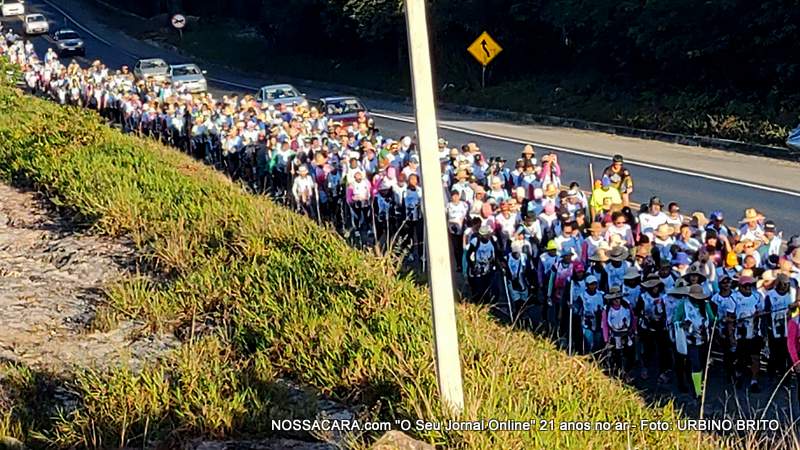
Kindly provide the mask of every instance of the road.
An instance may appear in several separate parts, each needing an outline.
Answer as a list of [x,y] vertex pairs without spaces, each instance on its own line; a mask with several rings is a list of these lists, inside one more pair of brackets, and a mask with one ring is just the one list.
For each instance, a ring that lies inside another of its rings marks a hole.
[[[800,234],[800,222],[797,215],[800,199],[800,164],[713,150],[562,128],[501,123],[484,118],[440,111],[439,118],[440,134],[455,145],[474,140],[487,154],[502,156],[512,161],[519,153],[523,143],[535,143],[539,149],[558,152],[565,181],[576,179],[584,186],[588,185],[587,164],[593,164],[597,174],[615,153],[622,153],[628,159],[636,181],[634,200],[643,201],[657,193],[665,201],[678,201],[684,212],[723,209],[731,222],[737,220],[744,209],[753,206],[775,221],[787,235]],[[165,49],[132,39],[119,30],[107,26],[89,10],[81,8],[81,0],[61,0],[56,7],[47,0],[28,0],[29,8],[45,14],[51,21],[51,27],[69,26],[78,30],[87,43],[87,58],[77,58],[84,65],[97,58],[113,68],[126,64],[131,67],[138,57],[160,57],[172,63],[187,62],[187,58]],[[384,135],[396,137],[413,133],[412,107],[403,103],[367,97],[363,100],[374,112]],[[258,86],[283,81],[238,73],[201,62],[201,66],[207,69],[214,93],[253,93]],[[744,411],[762,408],[766,403],[770,394],[751,395],[735,389],[712,370],[708,409],[719,411],[738,397]],[[636,383],[653,399],[674,396],[671,387]],[[789,392],[780,392],[767,417],[775,417],[786,405]],[[310,87],[305,91],[311,97],[347,93]],[[43,53],[52,43],[47,36],[33,38],[38,52]],[[4,25],[19,29],[19,20],[3,19]],[[687,407],[684,397],[678,396],[678,403]]]
[[[800,164],[721,151],[563,128],[502,123],[481,117],[439,111],[440,134],[455,145],[474,140],[487,154],[505,157],[511,161],[517,158],[524,143],[536,143],[540,153],[549,150],[558,153],[565,181],[578,180],[585,188],[588,184],[588,164],[592,163],[597,173],[607,165],[611,155],[618,152],[625,156],[633,172],[636,185],[633,199],[641,203],[657,193],[665,201],[677,201],[685,214],[699,209],[707,214],[714,209],[724,210],[729,223],[739,219],[745,208],[754,207],[776,222],[786,235],[800,234],[800,224],[797,215],[800,201]],[[27,3],[30,8],[44,13],[52,22],[52,27],[69,26],[77,29],[86,40],[88,52],[82,64],[98,58],[112,68],[127,64],[131,66],[138,57],[161,57],[171,63],[186,62],[187,58],[176,53],[132,38],[120,31],[106,25],[78,0],[62,0],[56,5],[49,0],[31,0]],[[398,102],[366,97],[364,101],[374,112],[384,135],[397,137],[414,133],[411,105]],[[253,93],[258,86],[283,81],[245,74],[199,62],[208,71],[213,93]],[[309,87],[306,93],[312,97],[344,93]],[[36,37],[33,42],[40,53],[51,45],[48,37]]]

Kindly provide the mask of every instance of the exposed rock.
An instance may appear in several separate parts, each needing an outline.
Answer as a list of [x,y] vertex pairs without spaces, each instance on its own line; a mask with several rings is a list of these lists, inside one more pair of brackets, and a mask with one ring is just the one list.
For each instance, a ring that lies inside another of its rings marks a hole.
[[435,447],[430,444],[414,439],[399,431],[393,430],[387,432],[369,448],[372,450],[435,450]]
[[131,322],[121,323],[117,329],[104,333],[91,331],[89,327],[95,315],[95,306],[103,297],[103,286],[126,275],[134,260],[134,250],[122,241],[87,234],[54,217],[34,195],[0,183],[0,293],[0,358],[59,373],[72,367],[102,367],[122,361],[135,369],[146,360],[156,357],[178,344],[172,336],[149,336],[133,339],[141,325]]

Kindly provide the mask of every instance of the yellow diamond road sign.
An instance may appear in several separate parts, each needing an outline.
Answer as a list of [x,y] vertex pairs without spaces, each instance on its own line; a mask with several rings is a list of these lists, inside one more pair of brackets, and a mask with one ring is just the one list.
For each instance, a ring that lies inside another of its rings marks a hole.
[[468,47],[468,51],[474,56],[476,60],[484,66],[488,65],[502,50],[502,47],[485,31]]

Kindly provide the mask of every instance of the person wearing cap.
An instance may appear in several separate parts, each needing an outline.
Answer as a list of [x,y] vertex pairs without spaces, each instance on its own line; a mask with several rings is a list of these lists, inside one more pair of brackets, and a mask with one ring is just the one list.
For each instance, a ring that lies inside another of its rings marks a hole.
[[405,228],[405,235],[411,246],[411,253],[409,257],[411,261],[425,258],[423,244],[424,235],[423,206],[423,194],[422,189],[419,185],[419,177],[413,173],[407,177],[408,185],[400,199],[400,207],[403,212],[403,216],[406,223]]
[[763,343],[760,324],[761,318],[765,310],[764,299],[754,289],[756,281],[751,275],[741,275],[738,280],[738,288],[734,295],[736,304],[735,313],[737,321],[737,357],[739,377],[737,384],[741,386],[748,377],[746,372],[749,368],[749,389],[753,392],[761,392],[758,383],[758,378],[760,367],[760,356]]
[[584,287],[581,291],[579,297],[575,300],[577,315],[580,319],[583,338],[583,354],[588,354],[596,351],[601,348],[603,340],[601,320],[605,293],[598,288],[599,284],[598,278],[593,275],[587,275],[584,281]]
[[[506,258],[503,268],[510,301],[512,309],[520,310],[529,298],[529,292],[530,286],[528,282],[532,270],[531,265],[531,261],[528,256],[523,250],[524,245],[522,241],[514,241],[510,246],[510,251]],[[510,317],[513,317],[513,311],[510,311]]]
[[647,211],[639,214],[640,232],[646,234],[652,239],[654,231],[658,228],[659,225],[666,224],[668,220],[667,215],[662,210],[663,204],[658,196],[652,196],[647,206],[648,207]]
[[609,179],[613,187],[620,192],[622,199],[622,203],[627,206],[629,203],[631,194],[633,193],[633,179],[631,173],[624,165],[624,160],[622,155],[617,154],[612,157],[612,164],[604,169],[602,176]]
[[547,294],[546,290],[548,285],[550,275],[552,268],[558,259],[558,250],[554,240],[549,240],[544,248],[544,251],[540,254],[536,272],[539,291],[541,297],[540,299],[544,304]]
[[606,305],[602,312],[601,322],[604,341],[611,353],[611,370],[629,381],[629,375],[635,360],[635,348],[633,338],[636,332],[636,318],[630,306],[623,298],[622,289],[618,286],[612,286],[604,297]]
[[463,255],[463,235],[469,208],[467,204],[461,200],[459,191],[455,189],[451,190],[450,200],[446,206],[446,213],[448,224],[448,231],[454,256],[455,256],[456,268],[458,272],[462,271],[461,263]]
[[707,233],[712,230],[715,232],[715,236],[721,239],[730,237],[731,231],[728,227],[724,222],[725,218],[723,211],[719,210],[715,210],[710,213],[709,218],[709,222],[705,228]]
[[591,191],[590,205],[592,212],[595,216],[601,213],[605,209],[605,205],[622,204],[622,198],[618,189],[614,187],[612,181],[607,177],[602,177],[599,184]]
[[489,226],[484,225],[480,227],[477,236],[472,237],[466,249],[466,257],[468,268],[468,277],[467,279],[471,294],[472,301],[480,303],[492,303],[495,296],[492,287],[496,270],[498,266],[498,253],[492,230]]
[[784,274],[780,273],[775,276],[774,282],[764,295],[765,310],[768,315],[768,337],[769,355],[767,372],[769,376],[780,379],[788,368],[790,362],[787,343],[789,320],[792,310],[796,309],[795,298],[790,285],[789,278]]
[[766,245],[759,248],[759,250],[762,254],[763,260],[767,260],[768,256],[776,255],[780,256],[784,242],[782,238],[782,233],[776,233],[776,226],[774,222],[770,220],[766,220],[764,223],[764,241]]
[[716,318],[708,301],[709,297],[699,284],[690,285],[685,299],[676,306],[672,320],[673,322],[679,324],[686,338],[686,368],[681,367],[677,376],[685,378],[687,372],[689,372],[695,395],[699,399],[703,391],[703,373],[708,346]]

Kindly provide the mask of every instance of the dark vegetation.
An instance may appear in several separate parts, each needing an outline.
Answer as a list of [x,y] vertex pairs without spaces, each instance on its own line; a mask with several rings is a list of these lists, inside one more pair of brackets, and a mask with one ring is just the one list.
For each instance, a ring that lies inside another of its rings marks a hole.
[[[800,8],[796,1],[767,0],[759,2],[740,0],[701,2],[690,0],[625,1],[601,0],[444,0],[429,3],[438,85],[453,84],[453,88],[444,91],[441,98],[475,105],[571,117],[652,129],[781,145],[789,129],[798,122],[800,64],[796,57],[800,50]],[[297,72],[290,60],[314,57],[318,64],[304,65],[307,76],[399,91],[408,89],[404,19],[400,0],[218,0],[201,2],[185,0],[121,0],[113,3],[145,16],[178,11],[201,18],[197,31],[215,34],[220,46],[231,39],[220,36],[229,20],[254,27],[260,34],[247,48],[258,56],[262,68],[278,74],[282,67]],[[489,89],[480,91],[480,67],[464,50],[484,30],[488,30],[505,49],[488,70]]]

